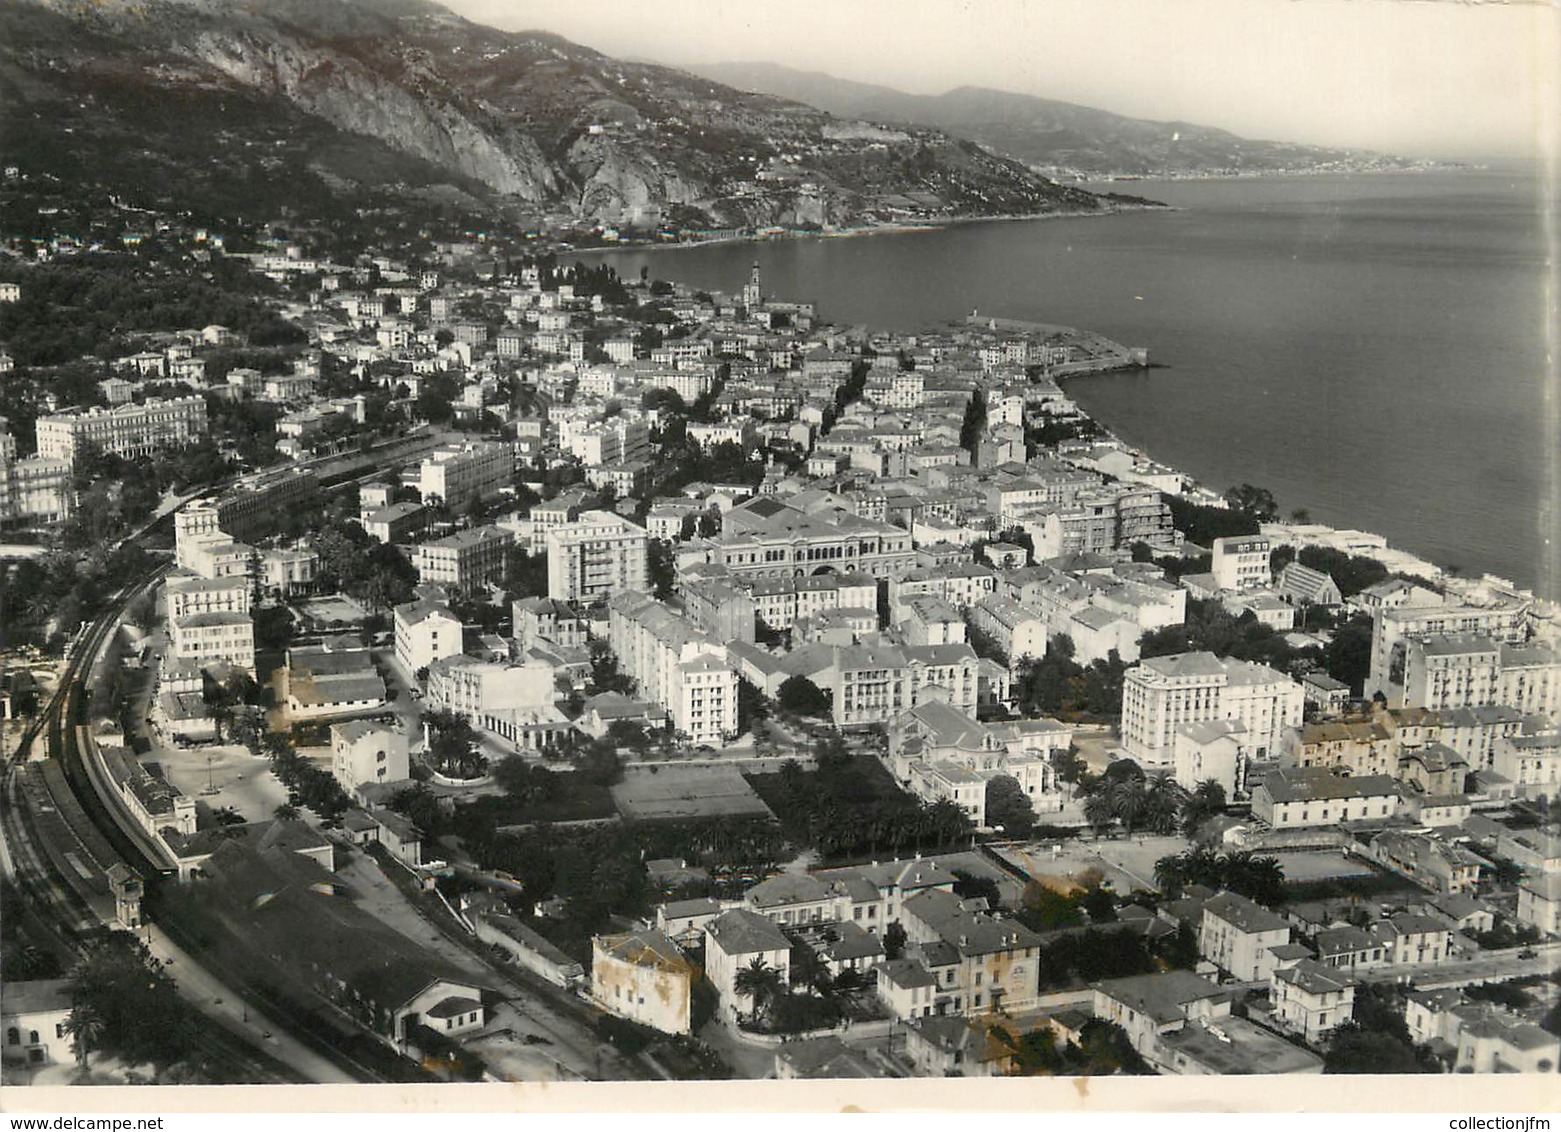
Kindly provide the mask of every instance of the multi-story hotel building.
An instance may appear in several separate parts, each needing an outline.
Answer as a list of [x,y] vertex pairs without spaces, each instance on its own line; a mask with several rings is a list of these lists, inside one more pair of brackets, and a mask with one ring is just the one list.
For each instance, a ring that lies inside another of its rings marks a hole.
[[165,585],[168,617],[172,620],[178,620],[201,613],[215,612],[249,614],[251,610],[251,581],[245,576],[210,578],[180,571],[169,575]]
[[91,443],[111,454],[127,458],[143,457],[161,448],[189,443],[207,432],[206,402],[200,395],[165,400],[151,399],[142,404],[129,404],[109,409],[97,408],[64,412],[41,417],[36,422],[37,449],[39,456],[74,461],[81,446]]
[[545,537],[548,560],[549,597],[555,600],[588,603],[621,591],[643,591],[648,588],[647,573],[648,536],[645,529],[615,513],[597,510],[582,512],[576,520],[549,528]]
[[440,446],[429,454],[419,466],[417,488],[424,502],[436,497],[452,507],[462,507],[473,498],[489,499],[497,495],[512,479],[515,469],[513,445],[503,442],[467,442]]
[[1402,606],[1375,609],[1370,673],[1366,681],[1363,695],[1369,699],[1381,694],[1389,708],[1405,706],[1409,644],[1412,640],[1456,634],[1470,634],[1489,637],[1498,642],[1517,643],[1524,639],[1527,603],[1518,601],[1507,601],[1488,607],[1457,605]]
[[451,586],[463,590],[473,590],[489,580],[503,575],[506,552],[514,544],[510,533],[496,527],[488,526],[457,532],[449,536],[418,545],[415,549],[413,562],[418,571],[421,582]]
[[737,675],[727,662],[726,647],[644,593],[619,592],[609,599],[610,643],[624,673],[636,681],[642,693],[665,709],[677,730],[695,744],[718,744],[738,734]]
[[644,420],[616,417],[610,420],[566,421],[561,425],[561,441],[587,468],[633,463],[648,460],[652,454],[648,426]]
[[70,460],[35,456],[18,461],[15,437],[7,430],[5,418],[0,418],[0,523],[28,518],[52,522],[67,519],[74,509],[76,494]]
[[172,660],[188,662],[202,668],[221,663],[250,672],[254,671],[255,655],[253,623],[248,613],[230,612],[202,612],[169,621],[169,656]]
[[1125,672],[1121,732],[1125,754],[1151,768],[1173,765],[1175,733],[1182,725],[1219,720],[1239,720],[1246,728],[1251,755],[1258,759],[1277,749],[1287,729],[1301,724],[1304,697],[1301,685],[1284,674],[1262,665],[1217,657],[1207,652],[1192,652],[1146,660]]
[[256,539],[275,532],[276,516],[309,504],[317,497],[319,487],[317,475],[311,469],[289,469],[248,479],[221,495],[216,502],[218,525],[223,532],[238,540]]

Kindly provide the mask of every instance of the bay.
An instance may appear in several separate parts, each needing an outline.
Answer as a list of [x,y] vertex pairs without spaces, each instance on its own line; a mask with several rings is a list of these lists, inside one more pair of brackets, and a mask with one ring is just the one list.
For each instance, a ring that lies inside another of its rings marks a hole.
[[735,294],[758,261],[769,294],[814,301],[827,321],[915,331],[974,311],[1079,326],[1149,350],[1154,369],[1074,379],[1068,393],[1123,439],[1218,491],[1246,481],[1272,489],[1284,513],[1303,507],[1317,522],[1380,532],[1393,544],[1469,574],[1491,572],[1559,598],[1555,553],[1556,515],[1545,508],[1556,459],[1553,391],[1547,399],[1544,337],[1547,265],[1541,190],[1533,177],[1494,169],[1433,173],[1127,183],[1117,188],[1169,203],[1178,209],[1084,218],[963,223],[935,230],[609,252],[621,274],[662,277]]

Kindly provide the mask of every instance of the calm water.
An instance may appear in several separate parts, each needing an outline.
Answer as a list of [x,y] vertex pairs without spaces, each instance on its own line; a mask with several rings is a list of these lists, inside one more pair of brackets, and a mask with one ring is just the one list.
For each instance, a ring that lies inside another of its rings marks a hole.
[[619,268],[735,293],[757,258],[770,294],[815,300],[828,321],[912,330],[978,310],[984,313],[1090,327],[1124,343],[1148,347],[1155,370],[1075,379],[1068,390],[1086,409],[1130,442],[1218,490],[1245,481],[1270,487],[1284,512],[1304,507],[1320,522],[1381,532],[1393,543],[1468,572],[1492,571],[1559,597],[1554,559],[1544,559],[1557,519],[1542,513],[1555,437],[1546,438],[1543,326],[1546,259],[1536,185],[1521,176],[1482,172],[1210,182],[1145,182],[1125,187],[1183,210],[1086,219],[977,223],[928,232],[612,254]]

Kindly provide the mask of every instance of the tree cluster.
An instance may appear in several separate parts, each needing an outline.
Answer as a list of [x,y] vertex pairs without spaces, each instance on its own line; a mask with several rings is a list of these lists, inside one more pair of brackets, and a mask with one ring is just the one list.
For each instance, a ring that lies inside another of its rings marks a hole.
[[92,620],[106,607],[109,597],[128,580],[139,577],[148,569],[149,557],[138,545],[126,545],[113,550],[103,543],[80,555],[56,551],[20,561],[7,571],[0,571],[0,648],[28,644],[56,651],[81,623]]
[[199,1048],[198,1028],[191,1010],[177,993],[173,979],[139,939],[126,933],[114,932],[93,943],[70,976],[72,1009],[64,1026],[76,1044],[78,1062],[86,1067],[93,1053],[111,1054],[130,1066],[149,1064],[161,1072],[195,1054]]
[[795,844],[810,846],[826,856],[848,856],[881,852],[894,854],[955,844],[968,837],[972,826],[963,811],[947,799],[928,805],[898,790],[876,759],[852,756],[837,737],[817,744],[815,771],[805,771],[792,759],[776,775],[753,776],[754,786],[776,814],[788,836]]
[[1016,1036],[1000,1025],[994,1027],[994,1034],[1012,1051],[1016,1076],[1079,1076],[1152,1075],[1152,1071],[1133,1047],[1130,1038],[1118,1024],[1099,1019],[1092,1019],[1080,1028],[1080,1044],[1061,1041],[1053,1028],[1048,1025]]
[[467,779],[481,776],[487,770],[487,758],[482,755],[476,731],[465,717],[446,710],[424,712],[421,719],[429,734],[427,756],[437,772],[450,778]]
[[1129,836],[1136,831],[1146,831],[1164,835],[1175,833],[1181,825],[1189,799],[1189,793],[1167,773],[1148,775],[1131,759],[1119,759],[1109,765],[1099,778],[1082,782],[1085,818],[1098,833],[1118,823]]
[[1403,1002],[1395,988],[1379,983],[1364,983],[1357,987],[1352,1020],[1338,1027],[1331,1033],[1324,1057],[1324,1074],[1438,1073],[1443,1069],[1426,1047],[1414,1045],[1404,1018]]
[[1049,938],[1039,949],[1039,986],[1045,990],[1115,978],[1151,973],[1159,969],[1156,957],[1150,952],[1146,936],[1138,927],[1086,928],[1081,931],[1064,932]]
[[0,305],[0,338],[20,366],[48,366],[69,362],[86,355],[113,357],[134,352],[139,334],[194,329],[217,323],[232,329],[257,346],[294,344],[307,341],[302,331],[284,320],[262,298],[271,286],[244,263],[215,260],[201,270],[152,264],[141,256],[97,253],[36,265],[27,271],[20,301]]
[[1195,847],[1179,854],[1165,857],[1155,863],[1155,881],[1169,898],[1179,898],[1185,888],[1191,885],[1201,885],[1211,889],[1231,891],[1268,907],[1283,903],[1285,882],[1283,869],[1277,858],[1243,850],[1219,853],[1207,848]]
[[1113,649],[1108,658],[1083,666],[1074,661],[1074,644],[1066,634],[1060,634],[1050,639],[1045,655],[1040,658],[1027,657],[1019,663],[1012,693],[1022,715],[1049,715],[1067,718],[1092,717],[1114,717],[1120,714],[1123,678],[1127,667]]
[[377,541],[356,524],[344,521],[331,522],[311,538],[311,546],[320,559],[316,583],[323,593],[338,589],[361,601],[374,612],[383,612],[409,600],[418,579],[416,568],[394,547]]
[[287,737],[275,732],[266,732],[257,744],[266,755],[277,778],[288,787],[289,795],[284,814],[290,809],[294,818],[299,807],[307,808],[327,821],[334,821],[353,805],[332,773],[300,755]]
[[998,775],[988,780],[985,791],[985,811],[987,825],[995,829],[1001,828],[1006,836],[1018,839],[1024,839],[1030,836],[1035,824],[1035,814],[1033,804],[1016,779],[1008,775]]
[[1183,496],[1164,494],[1162,498],[1170,508],[1174,528],[1183,533],[1188,542],[1200,547],[1210,547],[1215,539],[1223,537],[1255,535],[1261,532],[1258,518],[1245,511],[1198,504]]
[[1219,656],[1268,665],[1284,672],[1315,665],[1323,659],[1316,649],[1299,649],[1287,643],[1282,634],[1261,623],[1249,611],[1236,618],[1217,600],[1188,599],[1185,623],[1146,632],[1140,639],[1141,656],[1146,659],[1192,651],[1207,651]]

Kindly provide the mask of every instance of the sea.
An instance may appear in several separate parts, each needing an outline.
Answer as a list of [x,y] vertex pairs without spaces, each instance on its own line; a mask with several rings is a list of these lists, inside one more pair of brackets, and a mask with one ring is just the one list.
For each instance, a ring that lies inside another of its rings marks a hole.
[[1150,369],[1070,379],[1067,393],[1123,440],[1218,491],[1246,482],[1270,489],[1285,516],[1301,508],[1317,523],[1381,533],[1393,545],[1470,576],[1489,572],[1561,599],[1556,556],[1556,401],[1546,367],[1547,248],[1542,204],[1554,209],[1534,175],[1487,168],[1435,172],[1122,182],[1109,187],[1175,207],[1095,217],[961,223],[932,230],[614,251],[607,256],[624,276],[650,275],[735,294],[758,262],[767,295],[815,302],[828,322],[914,331],[976,313],[1090,328],[1150,354]]

